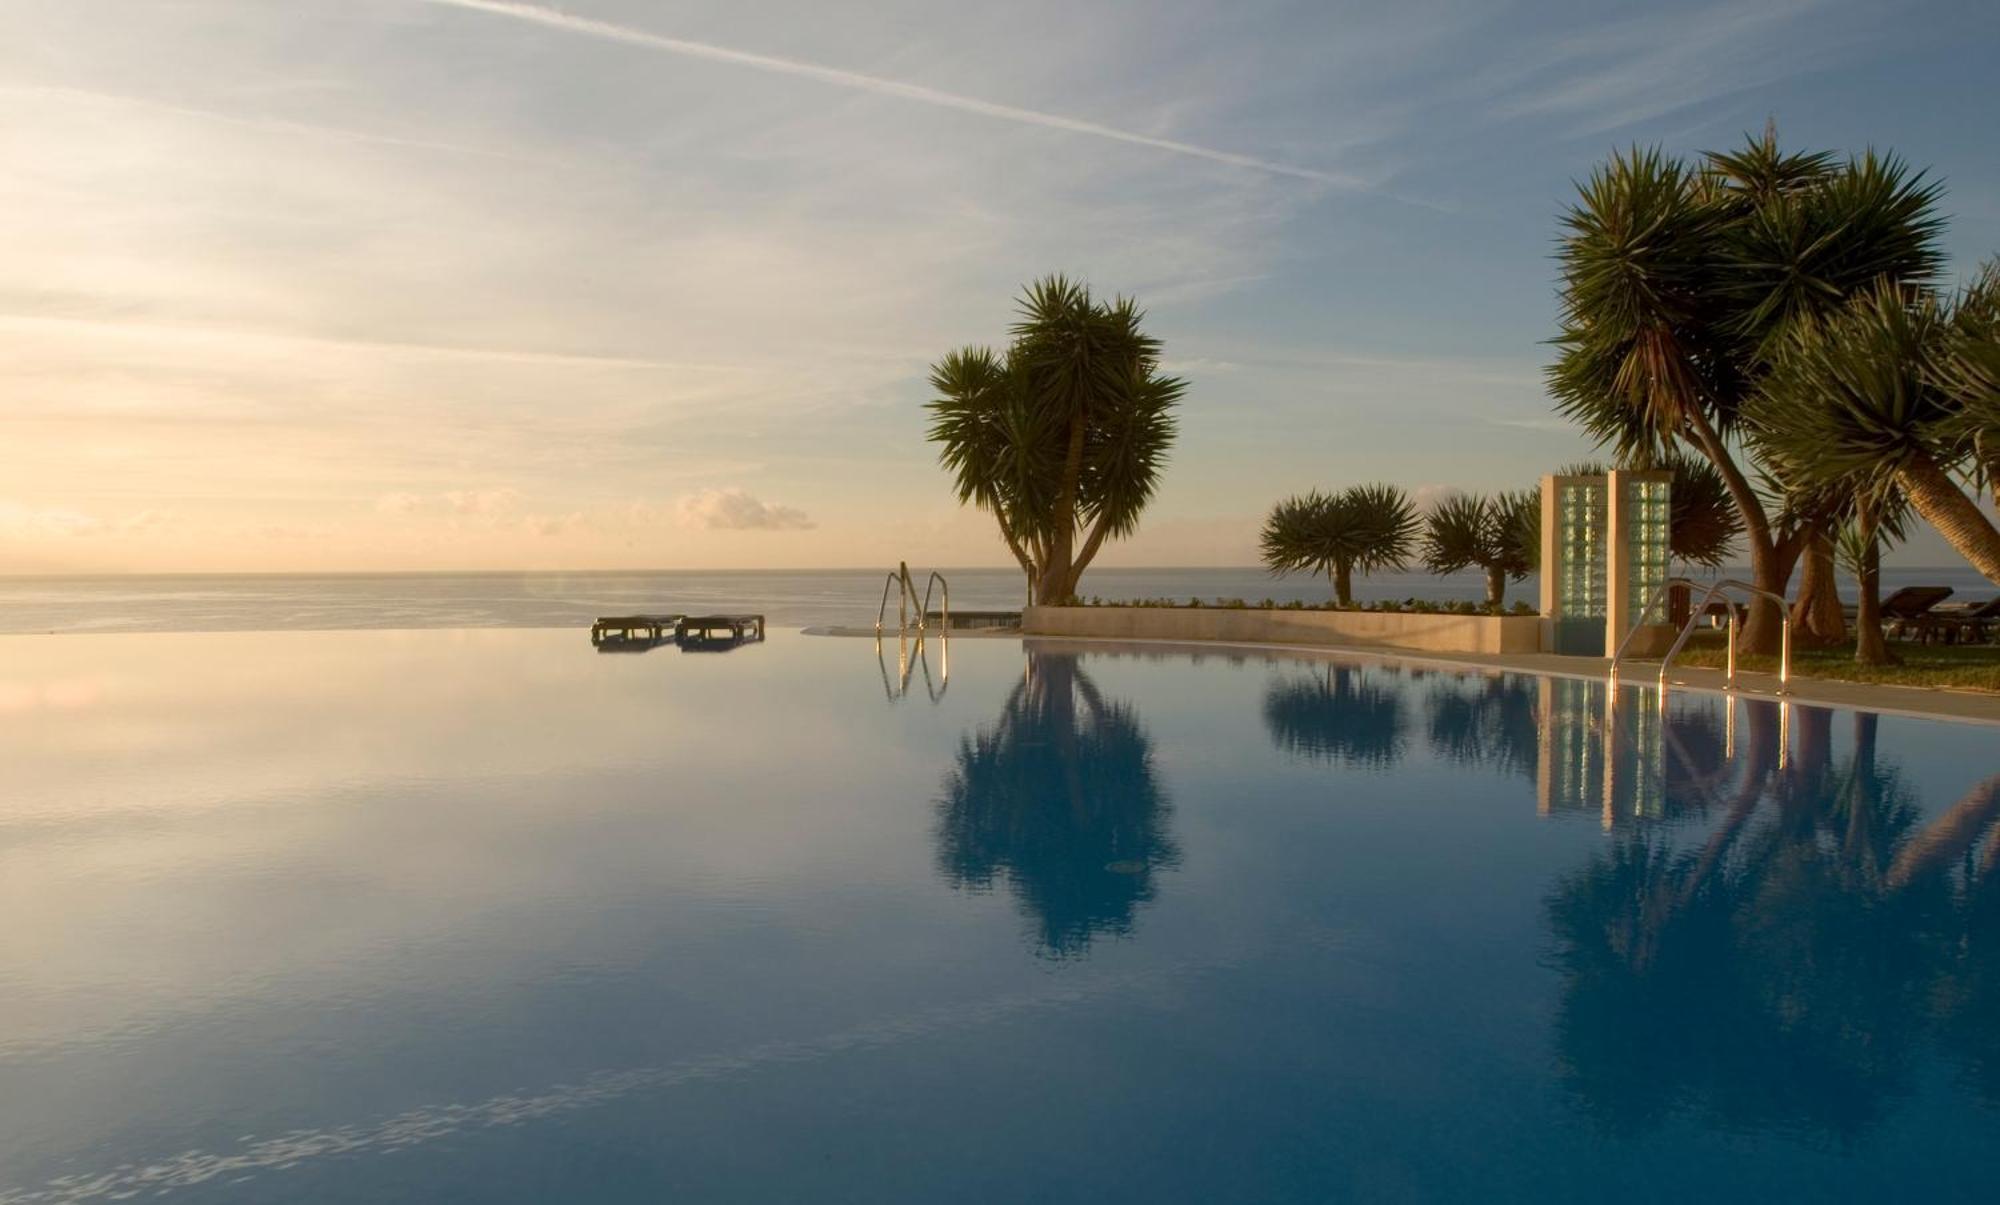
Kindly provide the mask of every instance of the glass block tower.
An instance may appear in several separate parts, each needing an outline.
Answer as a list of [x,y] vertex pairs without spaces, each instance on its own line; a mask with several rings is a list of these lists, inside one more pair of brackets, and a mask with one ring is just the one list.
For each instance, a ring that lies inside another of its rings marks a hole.
[[1646,627],[1631,647],[1634,652],[1657,652],[1672,635],[1666,624],[1664,598],[1648,610],[1668,578],[1670,556],[1670,473],[1615,470],[1603,475],[1544,477],[1542,488],[1541,610],[1543,619],[1542,648],[1547,651],[1578,656],[1608,657],[1634,628]]

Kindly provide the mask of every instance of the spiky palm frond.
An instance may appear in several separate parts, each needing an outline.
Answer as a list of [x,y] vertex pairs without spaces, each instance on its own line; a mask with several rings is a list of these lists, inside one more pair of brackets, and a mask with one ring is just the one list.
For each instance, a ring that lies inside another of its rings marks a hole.
[[1746,136],[1745,145],[1737,151],[1709,152],[1703,156],[1705,178],[1718,199],[1733,201],[1743,210],[1794,195],[1819,183],[1838,165],[1838,156],[1831,152],[1783,152],[1778,146],[1775,130],[1769,127],[1759,135]]
[[1364,572],[1407,567],[1421,522],[1405,491],[1391,485],[1377,483],[1352,487],[1336,494],[1311,493],[1287,498],[1274,506],[1259,537],[1264,563],[1276,574],[1304,571],[1324,573],[1340,568]]
[[1945,221],[1937,210],[1943,188],[1896,157],[1868,152],[1836,168],[1827,166],[1801,184],[1763,197],[1721,228],[1716,294],[1730,309],[1728,321],[1760,360],[1769,360],[1793,326],[1827,316],[1860,291],[1885,278],[1913,285],[1932,281],[1943,262],[1939,241]]
[[1743,529],[1742,518],[1720,472],[1706,459],[1677,449],[1668,453],[1657,466],[1672,473],[1669,507],[1670,553],[1676,561],[1712,568],[1722,565],[1732,554]]
[[1276,504],[1269,513],[1260,534],[1260,554],[1264,564],[1274,574],[1282,575],[1297,572],[1325,573],[1328,564],[1320,534],[1334,499],[1315,490],[1306,494],[1287,497]]
[[[1844,570],[1857,579],[1863,576],[1869,552],[1870,532],[1856,516],[1849,516],[1835,533],[1835,558]],[[1907,503],[1900,494],[1893,492],[1884,500],[1885,504],[1873,517],[1872,537],[1881,553],[1907,541],[1910,513]]]
[[1507,492],[1492,496],[1456,494],[1438,503],[1425,518],[1422,556],[1426,567],[1435,573],[1451,573],[1473,568],[1499,572],[1518,581],[1534,569],[1539,558],[1540,520],[1538,492],[1529,490]]
[[1136,530],[1139,514],[1153,496],[1178,430],[1175,411],[1188,386],[1181,378],[1146,375],[1129,383],[1127,405],[1107,414],[1089,432],[1079,498],[1079,510],[1086,523],[1104,522],[1109,536],[1120,539]]
[[1704,197],[1697,172],[1659,150],[1636,147],[1597,169],[1579,189],[1579,200],[1564,216],[1560,248],[1562,313],[1558,360],[1548,371],[1548,382],[1559,412],[1575,421],[1599,442],[1631,455],[1677,437],[1694,408],[1714,408],[1718,393],[1715,371],[1728,360],[1718,352],[1721,334],[1709,301],[1719,207]]
[[1975,482],[1990,494],[2000,487],[2000,258],[1985,263],[1979,273],[1959,296],[1954,307],[1951,339],[1943,354],[1931,364],[1931,379],[1953,399],[1957,412],[1945,425],[1955,445],[1969,448]]
[[1748,433],[1754,447],[1785,483],[1807,489],[1840,488],[1880,492],[1915,456],[1946,464],[1958,459],[1949,422],[1954,412],[1948,393],[1936,386],[1936,361],[1949,336],[1950,318],[1934,296],[1884,280],[1826,318],[1797,326],[1778,349],[1771,369],[1748,409]]
[[1352,487],[1341,495],[1331,517],[1329,535],[1336,537],[1341,547],[1351,552],[1351,565],[1365,573],[1380,570],[1403,570],[1411,557],[1420,528],[1420,518],[1404,490],[1383,482]]

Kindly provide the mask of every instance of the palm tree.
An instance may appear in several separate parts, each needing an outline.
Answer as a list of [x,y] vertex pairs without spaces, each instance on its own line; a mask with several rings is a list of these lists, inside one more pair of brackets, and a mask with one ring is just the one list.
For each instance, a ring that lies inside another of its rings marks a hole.
[[1476,567],[1486,575],[1486,604],[1496,611],[1503,605],[1506,581],[1522,579],[1539,565],[1540,497],[1534,490],[1504,492],[1491,496],[1459,494],[1448,497],[1434,507],[1425,521],[1423,556],[1427,568],[1442,575]]
[[1987,263],[1976,280],[1961,297],[1955,313],[1954,337],[1943,361],[1933,367],[1934,378],[1946,388],[1960,409],[1952,424],[1955,435],[1971,448],[1970,465],[1975,482],[1981,482],[1991,497],[2000,486],[2000,258]]
[[1857,664],[1878,666],[1898,663],[1900,659],[1887,645],[1883,628],[1881,608],[1881,558],[1884,548],[1906,539],[1906,506],[1899,495],[1891,493],[1885,497],[1857,499],[1851,516],[1837,535],[1837,556],[1857,582],[1858,599],[1855,626]]
[[932,366],[929,439],[940,445],[940,460],[952,474],[959,500],[995,514],[1004,541],[1026,576],[1031,602],[1060,604],[1075,595],[1080,577],[1106,540],[1130,535],[1154,491],[1176,432],[1175,410],[1186,388],[1184,380],[1159,374],[1159,342],[1141,331],[1142,312],[1131,299],[1095,302],[1086,286],[1052,275],[1025,289],[1006,354],[972,346],[952,352]]
[[[1881,278],[1919,283],[1940,267],[1938,188],[1894,158],[1869,153],[1841,164],[1831,154],[1784,154],[1770,130],[1735,153],[1709,153],[1694,167],[1655,150],[1636,149],[1615,156],[1580,187],[1580,199],[1563,218],[1561,349],[1548,377],[1559,410],[1628,460],[1676,446],[1690,447],[1716,467],[1740,516],[1757,586],[1781,595],[1811,530],[1785,530],[1773,521],[1730,439],[1745,404],[1790,329],[1816,321]],[[1744,640],[1752,651],[1775,652],[1779,632],[1777,607],[1759,598]]]
[[1328,574],[1337,604],[1352,606],[1352,573],[1406,568],[1421,523],[1405,492],[1395,486],[1378,484],[1356,486],[1331,495],[1314,492],[1281,500],[1269,514],[1261,536],[1262,559],[1273,574],[1282,575],[1299,571]]
[[1973,464],[1981,432],[1966,422],[1964,403],[1946,384],[1943,370],[1962,324],[1958,309],[1975,316],[2000,300],[1989,300],[1976,289],[1953,304],[1927,292],[1885,280],[1825,320],[1793,329],[1744,414],[1750,439],[1761,454],[1782,467],[1783,475],[1805,486],[1877,499],[1893,489],[1986,577],[2000,585],[2000,530],[1953,477]]

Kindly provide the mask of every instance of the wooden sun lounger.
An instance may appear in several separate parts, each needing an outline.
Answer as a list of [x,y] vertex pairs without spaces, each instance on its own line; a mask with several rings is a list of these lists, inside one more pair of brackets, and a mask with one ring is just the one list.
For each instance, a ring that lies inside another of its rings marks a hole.
[[765,621],[761,614],[748,615],[738,614],[681,617],[676,636],[682,651],[723,651],[751,641],[765,640]]
[[676,638],[678,626],[684,617],[675,615],[640,615],[599,617],[591,628],[591,643],[601,652],[621,652],[644,651]]
[[1939,586],[1902,587],[1882,601],[1882,613],[1887,634],[1929,641],[1938,633],[1936,617],[1931,614],[1934,608],[1953,593],[1952,588]]
[[1986,643],[2000,625],[2000,597],[1977,603],[1966,603],[1955,606],[1948,605],[1934,609],[1923,616],[1923,621],[1930,626],[1935,637],[1947,643],[1968,644]]

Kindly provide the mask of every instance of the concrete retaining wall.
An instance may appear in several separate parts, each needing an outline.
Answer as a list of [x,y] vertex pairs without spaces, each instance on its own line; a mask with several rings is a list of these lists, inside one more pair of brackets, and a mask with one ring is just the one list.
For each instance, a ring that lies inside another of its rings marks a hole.
[[1068,607],[1033,607],[1023,611],[1023,634],[1133,640],[1210,640],[1360,647],[1436,652],[1485,653],[1531,653],[1540,651],[1540,619],[1537,615],[1489,616],[1352,611],[1199,608]]

